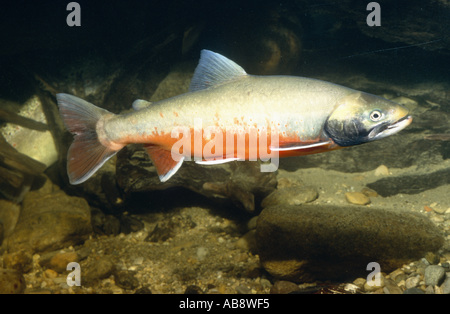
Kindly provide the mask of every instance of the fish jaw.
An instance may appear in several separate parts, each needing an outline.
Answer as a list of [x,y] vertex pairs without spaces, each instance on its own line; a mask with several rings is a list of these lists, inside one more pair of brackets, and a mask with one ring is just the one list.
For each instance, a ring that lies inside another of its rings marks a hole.
[[372,136],[371,137],[372,140],[377,140],[390,136],[399,132],[405,128],[412,123],[413,118],[409,115],[406,116],[387,126],[384,130],[375,132],[375,128],[372,132],[377,133]]

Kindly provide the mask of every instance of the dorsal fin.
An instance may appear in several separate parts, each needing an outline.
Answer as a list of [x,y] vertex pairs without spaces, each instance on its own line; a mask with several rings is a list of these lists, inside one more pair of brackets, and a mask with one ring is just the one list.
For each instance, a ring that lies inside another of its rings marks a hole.
[[136,99],[132,104],[133,109],[137,111],[144,109],[148,107],[152,104],[151,102],[139,99]]
[[189,90],[192,91],[196,91],[208,88],[214,86],[246,76],[247,74],[244,69],[234,62],[219,54],[208,50],[202,50],[200,60],[192,79]]

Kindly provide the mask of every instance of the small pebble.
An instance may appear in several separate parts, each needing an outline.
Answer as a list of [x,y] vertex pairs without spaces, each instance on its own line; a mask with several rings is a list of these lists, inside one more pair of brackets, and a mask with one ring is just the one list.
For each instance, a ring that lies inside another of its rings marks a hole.
[[414,288],[418,286],[420,282],[420,276],[415,276],[406,279],[405,284],[406,289]]
[[367,281],[364,285],[364,290],[367,292],[373,292],[379,289],[384,287],[385,285],[385,280],[384,276],[381,275],[379,285],[376,284],[376,280],[371,281],[371,282],[370,286],[368,282]]
[[199,247],[197,250],[196,255],[198,260],[201,261],[205,259],[208,254],[208,249],[204,247]]
[[136,279],[134,275],[135,273],[131,271],[115,271],[114,276],[115,282],[117,286],[123,289],[130,290],[136,289],[139,285],[139,283],[137,279]]
[[240,285],[236,287],[236,292],[239,294],[251,294],[251,290],[247,287],[242,285]]
[[411,289],[407,289],[402,293],[405,294],[425,294],[425,292],[418,288],[409,288]]
[[385,285],[383,289],[383,290],[385,293],[386,294],[402,294],[402,291],[395,281],[389,278],[390,279],[385,279]]
[[384,165],[380,165],[377,169],[376,167],[375,174],[375,176],[387,176],[389,175],[389,171],[388,167]]
[[445,271],[443,267],[435,265],[431,265],[427,267],[426,266],[424,275],[425,277],[425,284],[429,286],[434,286],[439,285],[443,282],[445,275]]
[[55,271],[59,273],[65,272],[67,268],[67,265],[72,262],[78,262],[79,258],[76,252],[66,252],[62,253],[58,253],[52,257],[49,263],[49,267]]
[[359,205],[366,205],[371,203],[370,198],[360,192],[346,192],[345,195],[347,201],[352,204]]
[[248,251],[255,251],[257,246],[256,235],[256,230],[252,230],[248,232],[243,236],[236,242],[236,247],[243,250]]
[[365,187],[361,190],[361,194],[362,193],[368,197],[377,197],[378,195],[378,193],[374,190],[367,187]]
[[437,265],[440,261],[440,259],[438,255],[432,252],[428,252],[427,254],[426,252],[425,259],[432,265]]
[[288,281],[279,281],[275,282],[270,291],[271,294],[287,294],[298,291],[300,290],[298,285],[292,282]]
[[366,279],[362,278],[358,278],[354,280],[353,283],[354,284],[360,288],[362,289],[363,288],[365,283],[366,283]]

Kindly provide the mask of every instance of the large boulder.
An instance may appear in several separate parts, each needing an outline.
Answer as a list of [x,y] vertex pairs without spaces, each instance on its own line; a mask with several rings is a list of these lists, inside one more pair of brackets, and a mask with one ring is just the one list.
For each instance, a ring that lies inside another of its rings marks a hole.
[[298,282],[311,282],[317,280],[336,280],[368,275],[366,268],[369,263],[376,262],[380,264],[381,271],[387,273],[410,261],[423,257],[426,252],[438,250],[444,243],[444,239],[437,227],[425,217],[417,213],[389,211],[381,209],[357,207],[351,206],[346,207],[313,205],[303,205],[301,206],[278,206],[265,208],[258,218],[256,232],[258,251],[263,267],[272,275],[278,278]]

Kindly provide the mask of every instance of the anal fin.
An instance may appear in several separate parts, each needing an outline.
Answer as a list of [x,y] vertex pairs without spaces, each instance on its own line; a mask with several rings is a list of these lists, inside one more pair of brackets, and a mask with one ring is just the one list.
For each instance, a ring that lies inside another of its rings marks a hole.
[[181,166],[183,162],[185,157],[180,155],[178,160],[174,160],[170,151],[155,145],[144,145],[147,152],[155,167],[161,182],[164,182],[171,178],[178,170]]

